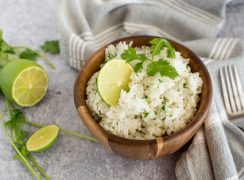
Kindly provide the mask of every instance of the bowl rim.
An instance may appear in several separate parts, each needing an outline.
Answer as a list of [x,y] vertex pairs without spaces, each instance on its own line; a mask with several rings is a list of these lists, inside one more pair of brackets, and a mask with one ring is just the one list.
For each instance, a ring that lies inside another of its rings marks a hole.
[[[92,116],[86,103],[85,102],[85,107],[81,102],[81,98],[76,95],[80,94],[76,91],[80,90],[78,89],[78,85],[80,82],[80,78],[87,67],[90,64],[91,60],[95,58],[97,54],[98,54],[111,44],[116,44],[121,41],[126,41],[130,40],[133,41],[133,39],[138,39],[147,37],[148,38],[162,38],[167,40],[172,44],[176,44],[180,46],[192,54],[195,58],[197,62],[201,67],[203,69],[206,81],[206,84],[209,91],[204,105],[207,108],[202,112],[204,113],[199,113],[199,105],[196,112],[194,116],[188,124],[182,129],[172,134],[168,135],[160,136],[159,138],[162,138],[164,142],[169,141],[178,137],[189,131],[191,129],[196,128],[199,124],[203,122],[208,113],[211,104],[212,98],[212,84],[211,80],[210,75],[206,67],[202,61],[192,50],[178,42],[175,41],[168,38],[158,36],[144,35],[138,35],[136,36],[130,36],[122,38],[112,41],[101,47],[96,50],[90,57],[86,59],[85,63],[80,70],[77,76],[74,86],[74,97],[75,105],[77,109],[82,106],[86,109],[84,110],[89,112],[89,115],[88,115],[91,120],[95,121],[98,129],[107,136],[110,140],[118,143],[133,144],[139,144],[137,143],[143,144],[154,143],[158,140],[158,137],[157,137],[153,139],[131,139],[123,137],[118,136],[103,128]],[[82,121],[84,120],[81,117]],[[78,113],[80,114],[79,110]],[[90,129],[89,127],[86,128]]]

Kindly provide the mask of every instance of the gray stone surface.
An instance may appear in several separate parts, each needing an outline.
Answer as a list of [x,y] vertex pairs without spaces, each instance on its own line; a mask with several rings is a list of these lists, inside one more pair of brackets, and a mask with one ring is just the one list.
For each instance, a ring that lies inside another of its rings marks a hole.
[[[43,153],[34,154],[38,161],[52,178],[57,180],[66,179],[74,180],[79,179],[97,179],[101,180],[114,179],[134,179],[138,180],[147,179],[175,179],[174,171],[175,161],[179,158],[180,152],[175,153],[171,156],[152,161],[140,161],[128,160],[113,154],[108,153],[98,144],[83,140],[69,135],[61,134],[55,146]],[[36,0],[0,0],[0,27],[4,32],[4,38],[9,42],[16,44],[24,44],[36,48],[46,40],[55,39],[59,39],[57,16],[59,0],[44,0],[40,1]],[[46,97],[41,103],[32,108],[25,109],[26,114],[31,120],[47,124],[50,123],[58,123],[61,127],[82,133],[90,134],[84,125],[80,121],[74,106],[73,97],[73,86],[77,72],[67,66],[61,56],[51,56],[57,67],[57,70],[52,70],[44,64],[48,72],[50,79],[50,86]],[[0,131],[0,179],[6,180],[13,179],[32,179],[31,176],[20,162],[12,160],[14,152],[7,142],[2,130],[2,125]],[[229,4],[227,8],[227,21],[218,36],[237,37],[244,38],[244,0],[238,0]],[[0,109],[4,110],[3,98],[0,96]],[[34,127],[29,130],[34,131]]]

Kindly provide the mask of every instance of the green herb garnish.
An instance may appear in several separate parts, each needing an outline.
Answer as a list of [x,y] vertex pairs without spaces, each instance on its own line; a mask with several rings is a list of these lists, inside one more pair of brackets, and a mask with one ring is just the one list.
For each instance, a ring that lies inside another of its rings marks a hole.
[[42,50],[49,53],[54,54],[58,54],[60,53],[59,42],[56,40],[52,40],[50,41],[46,41],[41,47]]
[[154,56],[159,55],[164,48],[167,48],[167,57],[170,58],[174,58],[175,56],[175,51],[174,49],[169,42],[165,39],[157,38],[155,38],[150,41],[151,46],[150,51],[152,58],[153,59],[148,59],[145,54],[138,54],[136,53],[136,49],[132,47],[130,47],[124,51],[121,55],[121,58],[127,62],[127,63],[131,63],[132,61],[136,61],[136,62],[133,66],[135,72],[139,72],[143,67],[143,63],[146,61],[151,61],[148,65],[146,71],[147,69],[147,74],[150,76],[154,76],[155,74],[159,72],[161,76],[165,76],[170,78],[173,79],[178,76],[178,74],[175,68],[171,65],[169,61],[164,59],[159,59],[158,61],[154,61]]
[[55,66],[49,59],[45,54],[44,52],[47,52],[53,54],[59,54],[60,52],[59,48],[59,44],[57,40],[49,41],[45,42],[41,47],[42,50],[35,50],[25,46],[14,46],[9,44],[3,39],[2,35],[2,31],[0,29],[0,67],[2,67],[11,61],[25,59],[35,61],[39,58],[42,58],[48,65],[54,69],[56,67]]
[[18,56],[23,59],[34,60],[35,61],[39,55],[37,52],[30,49],[27,49],[22,52],[20,52],[22,53]]
[[124,51],[121,55],[122,59],[124,59],[127,63],[131,63],[130,62],[135,60],[139,61],[139,62],[135,64],[134,68],[135,72],[138,72],[141,68],[142,70],[143,64],[143,62],[147,60],[147,57],[143,54],[136,54],[136,49],[131,47],[128,48],[128,49]]
[[184,83],[183,86],[183,88],[186,88],[187,87],[187,83]]
[[175,58],[175,51],[173,47],[171,45],[166,39],[159,38],[155,38],[151,40],[150,43],[152,45],[150,51],[152,56],[154,57],[155,55],[159,55],[162,50],[166,47],[167,49],[167,57],[170,58]]
[[163,104],[162,109],[165,113],[166,111],[166,106],[164,105]]
[[[8,101],[7,102],[7,108],[10,119],[9,121],[5,121],[3,118],[2,113],[0,113],[0,117],[2,121],[3,125],[4,132],[7,139],[14,149],[16,153],[13,157],[14,160],[19,159],[36,179],[41,180],[41,174],[46,179],[50,179],[49,177],[32,156],[28,151],[26,147],[26,141],[28,134],[24,129],[25,121],[25,117],[21,111],[17,109],[15,109],[13,105]],[[8,130],[6,129],[10,129],[12,133],[12,137],[10,134]]]
[[128,63],[134,60],[144,61],[148,59],[147,58],[144,54],[136,54],[136,49],[131,47],[130,47],[122,53],[121,56],[124,60]]
[[[9,118],[9,121],[6,121],[3,117],[2,113],[0,111],[0,119],[2,122],[3,126],[3,130],[8,141],[11,145],[15,151],[16,153],[13,157],[14,160],[20,160],[33,176],[35,179],[40,180],[44,177],[44,179],[49,180],[50,178],[28,150],[27,151],[26,144],[29,132],[25,131],[25,127],[26,125],[30,125],[39,128],[46,126],[44,125],[30,121],[26,118],[23,112],[8,101],[6,101],[7,110]],[[60,128],[60,130],[64,133],[76,136],[85,139],[96,142],[98,141],[94,138],[83,134],[81,134]]]
[[149,113],[150,112],[144,111],[143,114],[144,117],[147,117]]
[[153,76],[158,72],[159,72],[161,76],[165,76],[170,78],[173,79],[178,76],[178,74],[174,67],[172,66],[171,65],[167,60],[160,59],[159,61],[154,61],[149,64],[147,69],[147,73],[149,76]]

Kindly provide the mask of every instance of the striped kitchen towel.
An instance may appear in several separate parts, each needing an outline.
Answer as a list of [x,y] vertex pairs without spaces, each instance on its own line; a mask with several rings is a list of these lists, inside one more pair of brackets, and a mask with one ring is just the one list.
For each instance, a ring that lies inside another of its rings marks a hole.
[[[177,162],[175,171],[177,179],[244,179],[244,133],[230,121],[224,109],[219,82],[219,68],[226,64],[236,64],[240,71],[243,83],[244,81],[244,52],[243,54],[244,45],[243,41],[232,38],[216,38],[219,31],[224,22],[225,12],[225,7],[229,0],[220,0],[216,1],[210,0],[119,0],[63,0],[61,4],[60,16],[61,24],[60,28],[62,41],[61,46],[64,58],[66,59],[70,66],[79,70],[87,58],[95,51],[102,46],[116,39],[133,35],[154,35],[168,38],[182,43],[190,48],[200,56],[207,66],[210,72],[214,89],[213,101],[209,117],[204,123],[204,125],[194,137],[192,143],[187,150],[181,156]],[[244,118],[238,120],[242,125]]]
[[[212,2],[212,0],[205,0],[204,3],[200,0],[198,2],[192,1],[192,4],[181,0],[95,0],[71,0],[73,1],[63,0],[61,6],[60,16],[61,18],[61,25],[60,29],[62,36],[62,51],[71,66],[76,69],[79,69],[86,59],[95,51],[100,47],[114,40],[122,37],[141,34],[156,35],[179,41],[186,41],[211,37],[215,37],[224,21],[223,9],[226,2],[223,0],[218,0],[218,2]],[[199,7],[201,3],[203,7]],[[209,4],[209,7],[204,4]]]

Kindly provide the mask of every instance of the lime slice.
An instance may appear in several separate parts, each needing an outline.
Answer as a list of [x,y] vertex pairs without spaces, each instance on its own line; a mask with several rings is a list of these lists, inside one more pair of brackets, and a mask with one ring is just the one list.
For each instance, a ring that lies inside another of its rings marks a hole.
[[121,90],[123,89],[127,91],[128,89],[128,85],[130,81],[130,77],[132,72],[133,72],[133,68],[127,63],[123,60],[119,60],[115,59],[117,60],[112,60],[108,62],[104,65],[100,71],[97,79],[97,83],[98,91],[103,100],[108,104],[112,106],[118,105],[117,104],[120,97]]
[[32,106],[39,102],[45,96],[48,86],[48,78],[47,74],[43,68],[39,65],[34,62],[26,60],[17,60],[11,62],[4,66],[0,73],[0,86],[2,90],[2,91],[7,98],[13,101],[20,106],[27,107]]
[[57,125],[48,125],[44,127],[35,132],[28,140],[26,144],[27,150],[31,152],[39,152],[45,150],[49,148],[55,143],[58,136],[59,128]]

